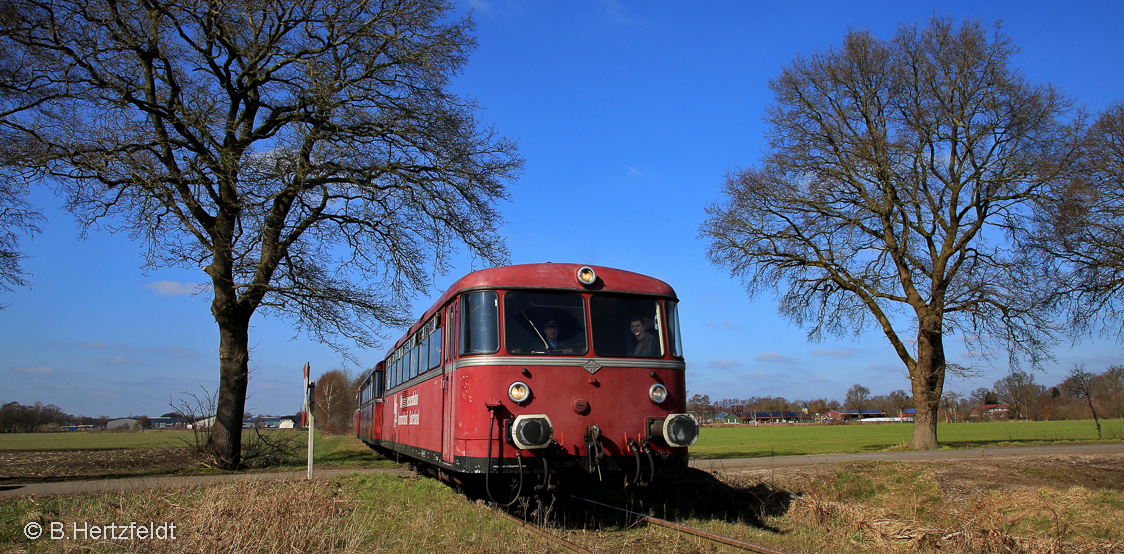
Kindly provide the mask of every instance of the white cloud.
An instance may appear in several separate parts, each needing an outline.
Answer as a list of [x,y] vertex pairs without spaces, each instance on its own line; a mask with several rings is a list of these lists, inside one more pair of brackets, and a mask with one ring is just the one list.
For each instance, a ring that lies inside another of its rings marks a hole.
[[158,296],[175,295],[191,295],[199,293],[206,286],[201,284],[196,283],[161,280],[143,285]]
[[40,367],[20,368],[13,368],[12,372],[19,373],[31,374],[42,373],[51,373],[56,372],[54,368],[46,366],[38,366]]
[[755,373],[751,373],[741,374],[737,377],[740,379],[753,380],[758,381],[763,379],[772,378],[776,376],[771,374],[765,373],[757,372]]
[[713,360],[708,363],[708,367],[714,369],[730,369],[743,366],[744,365],[742,362],[734,360]]
[[818,356],[841,357],[849,357],[857,351],[854,349],[819,349],[812,352],[813,354]]
[[762,362],[773,363],[789,363],[796,362],[797,360],[779,353],[773,352],[766,352],[756,356],[755,359]]
[[704,327],[709,328],[723,329],[732,330],[739,330],[743,327],[739,324],[735,324],[727,320],[720,323],[708,323],[704,324]]

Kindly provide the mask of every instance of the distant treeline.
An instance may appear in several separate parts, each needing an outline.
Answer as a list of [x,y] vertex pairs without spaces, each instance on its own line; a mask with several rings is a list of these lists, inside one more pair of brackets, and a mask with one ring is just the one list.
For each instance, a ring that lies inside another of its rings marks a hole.
[[32,405],[23,405],[18,402],[10,402],[0,406],[0,432],[12,433],[59,430],[64,427],[80,425],[90,425],[96,428],[104,428],[109,420],[106,416],[95,417],[76,416],[63,412],[61,408],[52,404],[44,405],[40,402],[36,402]]
[[[1025,420],[1065,420],[1097,418],[1124,419],[1124,365],[1111,365],[1100,373],[1087,372],[1081,364],[1071,369],[1062,382],[1049,386],[1037,383],[1034,373],[1015,371],[996,381],[991,388],[980,387],[966,394],[948,389],[944,390],[940,402],[940,420],[948,422],[993,420],[998,418]],[[778,397],[729,398],[711,401],[709,396],[696,394],[688,399],[688,409],[699,418],[709,420],[720,414],[731,412],[801,412],[811,416],[822,416],[832,410],[846,409],[855,411],[872,410],[880,411],[892,417],[914,407],[912,396],[906,390],[896,390],[886,395],[872,396],[868,387],[856,384],[847,391],[845,402],[829,399],[795,400]]]

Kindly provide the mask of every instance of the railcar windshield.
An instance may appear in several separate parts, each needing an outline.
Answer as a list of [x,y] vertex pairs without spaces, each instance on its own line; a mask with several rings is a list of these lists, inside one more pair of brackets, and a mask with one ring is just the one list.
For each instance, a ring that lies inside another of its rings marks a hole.
[[662,357],[664,350],[660,329],[664,325],[658,300],[652,298],[609,295],[592,295],[590,301],[591,324],[594,351],[596,355],[604,357]]
[[588,350],[587,342],[585,301],[579,293],[511,291],[504,294],[505,343],[507,352],[512,354],[559,355],[584,355]]

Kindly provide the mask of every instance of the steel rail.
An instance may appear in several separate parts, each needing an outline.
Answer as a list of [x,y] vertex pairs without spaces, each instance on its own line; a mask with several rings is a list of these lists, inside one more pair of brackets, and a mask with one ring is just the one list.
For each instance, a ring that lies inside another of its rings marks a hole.
[[720,535],[639,513],[626,509],[571,495],[571,498],[607,508],[627,513],[649,523],[665,527],[715,542],[762,554],[788,554],[786,552],[724,536]]
[[519,525],[523,528],[559,544],[569,551],[579,554],[593,554],[593,552],[554,534],[539,526],[516,517],[496,507],[492,507],[492,510],[498,515],[510,521]]

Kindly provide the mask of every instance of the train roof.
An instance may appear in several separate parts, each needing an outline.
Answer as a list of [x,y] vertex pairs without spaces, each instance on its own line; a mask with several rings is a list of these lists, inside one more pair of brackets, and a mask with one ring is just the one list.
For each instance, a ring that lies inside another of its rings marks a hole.
[[[438,303],[443,304],[450,296],[468,290],[481,289],[538,288],[543,289],[588,290],[650,294],[675,298],[675,292],[667,283],[655,278],[628,271],[606,267],[567,263],[539,263],[497,267],[476,271],[465,276],[454,283]],[[580,284],[577,278],[578,271],[584,267],[590,267],[597,273],[597,281],[588,287]]]
[[[461,293],[476,290],[505,289],[537,289],[591,291],[619,293],[644,294],[677,299],[674,289],[663,280],[633,272],[609,267],[568,263],[546,263],[503,266],[475,271],[457,280],[418,320],[395,344],[395,349],[419,327],[454,296]],[[578,280],[578,271],[584,267],[592,268],[598,277],[591,286],[583,286]]]

